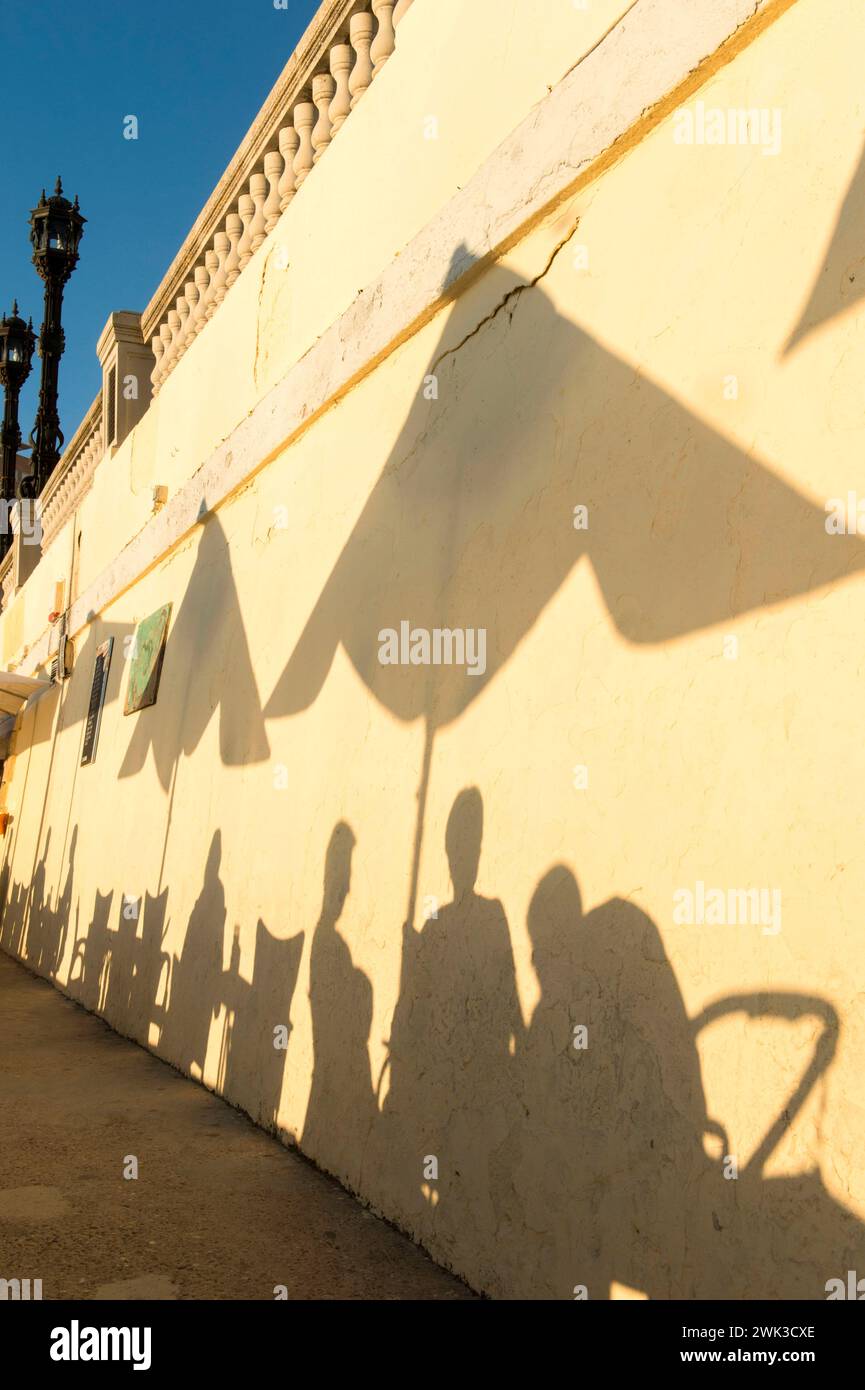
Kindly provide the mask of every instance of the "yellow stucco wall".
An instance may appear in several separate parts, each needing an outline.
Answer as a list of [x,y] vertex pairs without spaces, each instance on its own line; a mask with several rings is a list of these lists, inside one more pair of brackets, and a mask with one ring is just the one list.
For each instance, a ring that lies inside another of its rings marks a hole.
[[[615,1284],[660,1297],[818,1297],[862,1255],[865,1218],[861,911],[864,902],[860,636],[865,618],[864,539],[826,534],[825,501],[862,486],[865,356],[852,225],[861,225],[865,14],[853,0],[801,0],[694,97],[709,107],[780,110],[782,149],[679,145],[672,116],[512,250],[78,635],[74,677],[23,715],[8,785],[3,942],[107,1019],[280,1131],[479,1288],[498,1296],[606,1297]],[[80,513],[82,586],[112,558],[112,517],[131,534],[149,514],[149,484],[185,477],[434,209],[508,128],[498,84],[478,143],[435,153],[435,179],[394,135],[393,207],[358,201],[349,125],[327,160],[349,191],[343,228],[314,179],[167,383],[156,405],[98,478]],[[379,664],[379,632],[401,622],[487,631],[487,672]],[[139,621],[168,601],[174,606],[157,706],[126,718],[124,642]],[[677,893],[697,887],[780,893],[780,920],[691,926],[676,919]],[[440,110],[457,110],[491,42],[502,72],[522,74],[526,50],[497,24],[476,31],[473,68],[443,21],[438,39],[459,54]],[[109,633],[117,638],[96,763],[78,767],[95,647]],[[562,34],[544,32],[515,117],[561,75]],[[279,280],[270,252],[290,231],[335,274]],[[235,342],[237,379],[215,369]],[[419,85],[411,111],[421,121],[432,97]],[[410,43],[429,34],[421,3]],[[290,1026],[286,1052],[271,1045],[280,1024]]]
[[[627,9],[629,0],[595,0],[585,12],[568,1],[550,12],[545,0],[444,0],[424,1],[401,24],[399,51],[377,78],[328,151],[325,161],[297,193],[275,229],[219,308],[219,330],[201,334],[172,372],[140,426],[99,472],[81,513],[93,539],[82,555],[81,584],[86,585],[115,555],[117,534],[133,533],[148,518],[153,484],[175,489],[243,419],[258,400],[299,359],[368,282],[389,263],[522,118]],[[117,527],[95,535],[107,508]]]

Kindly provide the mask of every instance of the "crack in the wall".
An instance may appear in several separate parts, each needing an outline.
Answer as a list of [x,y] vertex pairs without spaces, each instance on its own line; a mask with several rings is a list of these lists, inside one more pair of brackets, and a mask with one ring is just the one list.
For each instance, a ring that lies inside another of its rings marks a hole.
[[448,357],[455,355],[470,341],[475,337],[505,309],[512,300],[516,300],[526,291],[535,288],[549,273],[558,256],[575,234],[580,224],[579,217],[573,227],[555,247],[542,271],[530,281],[512,288],[492,311],[488,314],[455,346],[446,350],[433,362],[430,371],[432,375]]
[[[560,78],[560,82],[564,81],[602,45],[609,37],[623,22],[634,8],[639,4],[642,0],[632,0],[632,2],[584,54],[573,64],[566,71]],[[552,86],[549,90],[553,90]]]

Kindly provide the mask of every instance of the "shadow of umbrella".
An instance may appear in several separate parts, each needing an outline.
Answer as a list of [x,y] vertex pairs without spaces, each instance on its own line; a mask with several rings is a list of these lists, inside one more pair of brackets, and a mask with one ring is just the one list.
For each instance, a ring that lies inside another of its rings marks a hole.
[[865,147],[862,153],[845,196],[832,236],[813,286],[811,294],[799,320],[783,349],[783,356],[788,355],[816,330],[843,312],[851,309],[865,297],[865,249],[863,245],[862,228],[865,221]]
[[[191,756],[218,708],[221,759],[225,765],[234,766],[265,760],[269,751],[251,659],[231,565],[229,547],[218,516],[211,514],[204,520],[193,571],[168,636],[157,704],[140,712],[118,776],[134,776],[142,767],[151,746],[161,783],[167,791],[181,753]],[[218,682],[209,684],[200,677],[207,670],[218,672]]]
[[[266,719],[295,714],[314,703],[340,643],[371,693],[401,721],[427,721],[408,920],[413,918],[419,848],[434,733],[457,718],[506,664],[583,556],[593,564],[611,619],[628,642],[661,643],[842,580],[865,566],[865,547],[858,538],[826,535],[824,511],[557,312],[540,284],[528,287],[500,266],[486,276],[499,288],[498,308],[477,332],[475,295],[457,303],[426,373],[438,382],[438,400],[427,400],[420,387],[390,455],[265,708]],[[381,664],[382,634],[406,619],[413,629],[486,630],[486,662],[482,675],[457,665]],[[575,505],[588,507],[589,529],[574,529]]]
[[159,879],[161,889],[171,821],[177,772],[181,756],[194,753],[213,716],[218,709],[220,755],[224,766],[239,766],[265,760],[270,753],[244,624],[232,571],[229,545],[217,515],[204,516],[194,567],[181,604],[167,638],[157,703],[135,714],[135,727],[118,775],[121,779],[139,773],[151,746],[160,781],[169,794]]

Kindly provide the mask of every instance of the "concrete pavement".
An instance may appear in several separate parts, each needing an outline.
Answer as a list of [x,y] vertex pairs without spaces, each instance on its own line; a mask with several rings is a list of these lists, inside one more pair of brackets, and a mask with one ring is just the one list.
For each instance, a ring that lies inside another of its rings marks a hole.
[[42,1298],[274,1299],[276,1286],[284,1286],[289,1299],[459,1299],[473,1296],[397,1231],[370,1214],[337,1185],[230,1106],[113,1030],[7,956],[0,955],[0,1279],[42,1279]]

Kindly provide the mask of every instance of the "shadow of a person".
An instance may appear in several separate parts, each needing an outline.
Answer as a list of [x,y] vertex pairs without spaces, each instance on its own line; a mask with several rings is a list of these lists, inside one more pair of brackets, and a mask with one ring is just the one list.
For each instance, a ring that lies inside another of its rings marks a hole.
[[2,899],[2,922],[0,922],[0,945],[4,951],[13,956],[20,957],[22,953],[25,922],[25,912],[26,894],[24,885],[11,878],[11,870],[7,859],[3,869],[5,880]]
[[[250,982],[241,977],[238,939],[235,935],[228,969],[222,973],[219,995],[226,1012],[218,1088],[229,1100],[242,1105],[255,1121],[270,1129],[276,1129],[287,1056],[287,1043],[291,1028],[289,1017],[303,949],[304,933],[300,932],[289,938],[278,938],[258,919]],[[285,1029],[285,1038],[275,1037],[275,1029]]]
[[202,888],[191,913],[179,955],[171,964],[168,995],[158,1049],[159,1054],[198,1079],[203,1078],[212,1021],[219,1008],[223,946],[226,918],[225,890],[220,875],[222,848],[221,831],[217,829],[213,834],[206,864]]
[[148,1025],[153,1016],[162,968],[169,958],[162,951],[162,933],[168,893],[167,889],[157,897],[147,893],[142,901],[122,898],[117,926],[112,934],[110,950],[103,988],[104,1017],[119,1031],[143,1042],[148,1042]]
[[[520,1086],[527,1119],[520,1136],[515,1181],[518,1202],[525,1204],[525,1230],[509,1271],[510,1283],[532,1297],[567,1298],[577,1284],[586,1286],[590,1298],[607,1298],[613,1281],[657,1298],[821,1298],[827,1272],[842,1273],[865,1249],[864,1226],[826,1191],[818,1172],[766,1178],[763,1166],[834,1053],[836,1012],[822,999],[776,992],[717,1001],[696,1020],[689,1020],[678,984],[655,923],[633,904],[616,898],[584,915],[577,881],[567,866],[557,865],[540,880],[527,913],[533,965],[541,988],[521,1059]],[[758,1149],[731,1181],[727,1133],[707,1113],[696,1041],[699,1028],[731,1011],[794,1020],[807,1013],[824,1021],[824,1032],[810,1067]],[[704,1139],[723,1139],[721,1156],[710,1158]]]
[[351,885],[351,868],[355,837],[349,825],[339,821],[332,833],[325,857],[323,903],[310,948],[309,989],[314,1055],[312,1080],[301,1145],[321,1165],[353,1190],[360,1190],[367,1150],[379,1116],[372,1085],[368,1048],[373,1009],[372,985],[366,975],[355,965],[347,943],[337,929]]
[[[483,834],[483,801],[477,788],[470,786],[457,795],[448,818],[445,840],[454,897],[416,932],[409,924],[404,927],[400,991],[393,1017],[389,1050],[391,1076],[385,1107],[389,1165],[416,1235],[423,1236],[435,1223],[437,1211],[452,1203],[447,1232],[439,1230],[439,1242],[459,1230],[468,1249],[489,1254],[497,1227],[505,1215],[513,1131],[521,1116],[513,1077],[523,1033],[509,928],[502,904],[475,892]],[[430,1157],[437,1160],[437,1178],[425,1184],[425,1165]]]
[[654,922],[632,903],[614,898],[584,916],[578,883],[569,868],[559,864],[543,876],[534,893],[527,918],[533,966],[542,992],[530,1022],[520,1066],[520,1088],[528,1119],[522,1134],[518,1181],[533,1249],[525,1252],[524,1277],[533,1297],[568,1297],[576,1284],[586,1285],[590,1298],[608,1298],[612,1279],[659,1297],[670,1297],[673,1273],[687,1257],[689,1211],[682,1192],[682,1173],[703,1165],[702,1136],[709,1126],[694,1035],[674,973]]
[[110,963],[110,947],[111,935],[108,924],[113,895],[113,891],[105,895],[97,892],[91,920],[74,942],[67,986],[68,992],[90,1011],[99,1011],[104,1005],[104,988]]
[[131,919],[131,928],[119,929],[114,951],[118,966],[116,974],[113,967],[109,983],[109,996],[116,985],[119,994],[111,999],[112,1011],[122,1031],[144,1043],[149,1043],[150,1024],[164,1022],[164,1015],[158,1001],[161,989],[167,988],[171,957],[162,949],[166,929],[165,923],[169,891],[167,887],[158,895],[145,893],[140,924],[136,918]]
[[74,884],[75,860],[78,836],[78,828],[77,823],[73,828],[69,846],[66,879],[54,912],[50,943],[46,942],[44,960],[46,972],[53,978],[56,976],[61,964],[70,930]]
[[7,843],[5,851],[2,868],[0,872],[0,947],[9,951],[7,943],[14,939],[14,925],[11,913],[16,886],[12,878],[11,867],[11,853]]
[[51,826],[48,827],[38,864],[32,876],[26,907],[26,934],[24,940],[23,955],[34,970],[41,974],[47,973],[47,961],[52,953],[53,915],[51,911],[46,868],[51,839]]

